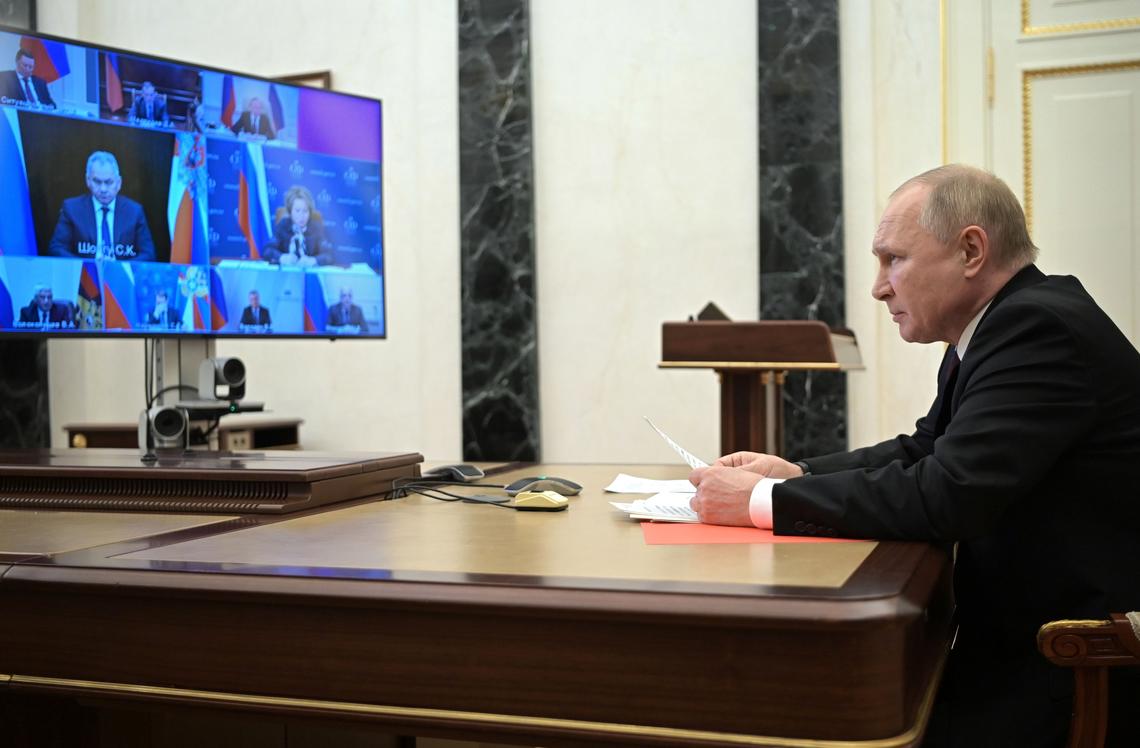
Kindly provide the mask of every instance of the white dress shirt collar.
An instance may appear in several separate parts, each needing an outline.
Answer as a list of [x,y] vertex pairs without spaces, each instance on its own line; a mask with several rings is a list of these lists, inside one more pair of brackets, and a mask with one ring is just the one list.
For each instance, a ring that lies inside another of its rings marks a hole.
[[975,316],[966,327],[960,337],[956,349],[959,361],[963,360],[969,344],[982,318],[992,303],[992,299],[983,306],[983,307]]

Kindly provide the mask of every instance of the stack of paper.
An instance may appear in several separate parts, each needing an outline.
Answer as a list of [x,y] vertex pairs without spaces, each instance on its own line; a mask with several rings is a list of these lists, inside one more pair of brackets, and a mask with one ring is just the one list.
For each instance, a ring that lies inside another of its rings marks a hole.
[[[613,506],[626,513],[633,519],[672,522],[699,523],[699,519],[690,506],[690,500],[696,489],[688,480],[654,480],[619,474],[605,491],[621,493],[655,493],[649,498],[636,500],[632,502],[610,502]],[[692,468],[707,467],[707,463],[693,455],[678,444],[646,418],[648,423],[677,454]]]
[[672,522],[682,522],[695,523],[699,522],[697,515],[690,507],[689,502],[693,494],[689,493],[659,493],[647,499],[638,499],[630,503],[616,502],[609,502],[613,506],[626,513],[633,519]]

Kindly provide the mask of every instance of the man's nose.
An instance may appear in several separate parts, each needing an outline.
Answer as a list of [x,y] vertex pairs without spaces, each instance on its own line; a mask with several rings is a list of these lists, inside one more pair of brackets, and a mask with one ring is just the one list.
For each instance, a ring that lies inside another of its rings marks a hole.
[[882,301],[891,295],[892,291],[889,283],[886,278],[886,274],[880,271],[876,276],[872,285],[871,294],[877,301]]

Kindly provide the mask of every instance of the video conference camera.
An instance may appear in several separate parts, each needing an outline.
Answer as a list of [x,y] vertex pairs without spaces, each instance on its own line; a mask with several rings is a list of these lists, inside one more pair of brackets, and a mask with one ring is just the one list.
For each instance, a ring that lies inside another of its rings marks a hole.
[[145,449],[169,449],[176,448],[185,449],[189,447],[189,416],[186,410],[175,406],[155,406],[147,410],[141,411],[139,422],[139,446]]
[[143,461],[155,461],[154,449],[189,449],[193,441],[190,423],[195,420],[216,419],[226,414],[264,410],[264,403],[240,402],[245,394],[246,369],[242,361],[234,357],[205,358],[199,366],[198,377],[197,400],[181,400],[171,405],[153,406],[139,414],[139,446],[146,451]]
[[[238,401],[244,397],[246,372],[243,362],[234,356],[203,359],[199,367],[198,382],[198,397],[205,401],[215,400]],[[219,387],[225,387],[224,393],[219,391]]]

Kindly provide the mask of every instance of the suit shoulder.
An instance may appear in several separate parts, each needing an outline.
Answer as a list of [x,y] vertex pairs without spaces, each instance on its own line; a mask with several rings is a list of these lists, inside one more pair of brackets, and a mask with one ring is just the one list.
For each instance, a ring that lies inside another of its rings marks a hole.
[[141,211],[141,204],[133,199],[122,195],[118,195],[117,200],[119,203],[120,207],[130,210],[137,210]]

